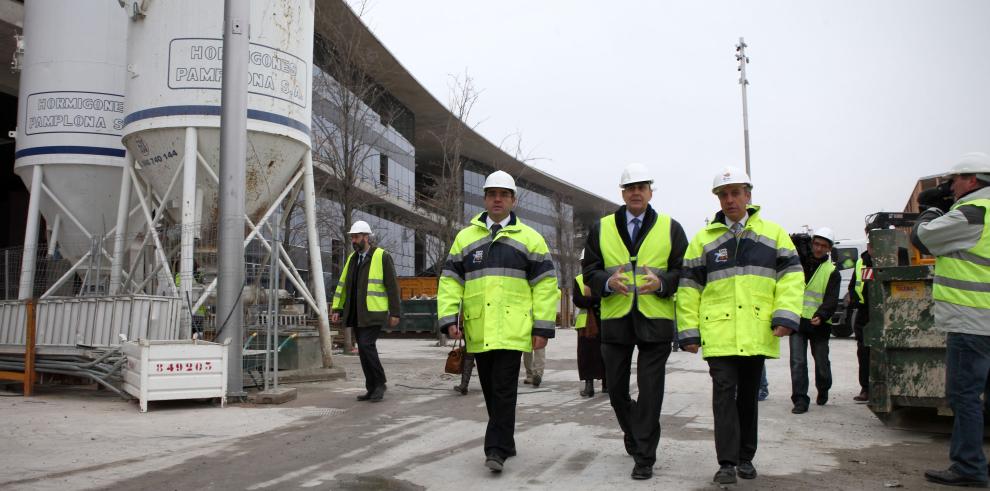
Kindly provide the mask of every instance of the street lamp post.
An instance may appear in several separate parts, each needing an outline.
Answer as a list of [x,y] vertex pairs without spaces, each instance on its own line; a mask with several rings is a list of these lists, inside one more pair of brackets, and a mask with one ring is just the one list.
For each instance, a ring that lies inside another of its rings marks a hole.
[[746,69],[749,59],[746,55],[745,50],[748,47],[741,36],[739,42],[736,46],[736,60],[740,63],[737,69],[740,73],[739,83],[741,86],[744,135],[745,163],[746,172],[752,180],[750,165],[750,155],[749,136],[748,119],[747,96],[747,87],[749,84],[746,74]]

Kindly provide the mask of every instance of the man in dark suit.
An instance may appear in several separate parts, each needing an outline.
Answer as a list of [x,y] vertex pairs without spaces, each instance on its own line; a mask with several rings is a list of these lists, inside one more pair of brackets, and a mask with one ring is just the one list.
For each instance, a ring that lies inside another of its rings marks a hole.
[[[673,297],[678,285],[687,239],[679,223],[651,207],[653,177],[643,165],[633,163],[624,169],[620,182],[625,205],[590,228],[583,263],[584,279],[592,291],[601,295],[601,343],[610,400],[623,433],[626,452],[634,458],[633,479],[649,479],[652,475],[660,434],[659,418],[662,404],[666,362],[676,333]],[[640,352],[637,361],[637,384],[639,391],[638,400],[632,400],[628,391],[633,350],[637,346]]]
[[385,322],[389,322],[390,327],[395,327],[400,320],[399,291],[393,259],[384,249],[372,246],[370,242],[371,232],[370,226],[365,221],[356,221],[350,230],[350,237],[354,251],[347,259],[336,288],[332,305],[332,320],[335,324],[343,317],[347,326],[355,329],[361,366],[366,380],[367,393],[356,397],[360,401],[378,402],[382,400],[386,387],[386,376],[378,354],[376,343]]

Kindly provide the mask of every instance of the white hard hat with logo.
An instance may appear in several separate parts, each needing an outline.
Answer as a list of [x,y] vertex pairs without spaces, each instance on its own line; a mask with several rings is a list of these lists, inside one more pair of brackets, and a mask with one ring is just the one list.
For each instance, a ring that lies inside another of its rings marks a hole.
[[990,155],[980,152],[972,152],[964,155],[950,170],[949,175],[970,174],[976,174],[978,179],[990,182]]
[[730,166],[726,166],[713,178],[712,192],[717,194],[717,191],[720,187],[733,184],[742,184],[746,185],[750,188],[752,188],[752,184],[749,176],[742,170],[731,166]]
[[826,227],[820,227],[814,231],[814,237],[819,237],[827,240],[830,244],[834,244],[835,240],[834,232],[830,228]]
[[369,224],[366,221],[358,220],[352,224],[349,234],[373,234]]
[[511,175],[501,170],[498,170],[488,175],[484,184],[483,189],[495,188],[499,188],[511,190],[515,194],[517,190],[514,179]]
[[646,166],[640,163],[629,163],[624,169],[621,175],[620,183],[620,187],[624,187],[628,185],[643,182],[647,182],[652,184],[654,180],[652,175],[646,167]]

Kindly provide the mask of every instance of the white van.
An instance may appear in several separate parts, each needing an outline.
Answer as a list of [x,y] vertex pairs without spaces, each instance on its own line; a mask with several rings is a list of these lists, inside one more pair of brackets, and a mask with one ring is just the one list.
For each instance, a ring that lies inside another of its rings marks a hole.
[[832,323],[837,329],[833,329],[834,334],[841,337],[848,337],[851,333],[850,329],[848,333],[840,326],[844,326],[845,309],[841,307],[847,304],[848,287],[855,270],[855,264],[867,247],[867,240],[863,239],[836,240],[832,252],[832,258],[841,276],[841,281],[839,293],[840,305],[832,319]]

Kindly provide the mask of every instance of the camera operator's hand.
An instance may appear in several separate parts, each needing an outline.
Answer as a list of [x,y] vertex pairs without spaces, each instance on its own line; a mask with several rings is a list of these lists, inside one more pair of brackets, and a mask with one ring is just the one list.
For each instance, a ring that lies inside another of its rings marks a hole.
[[918,205],[922,209],[936,208],[944,213],[949,211],[954,201],[954,197],[951,188],[951,181],[947,180],[935,187],[922,191],[918,196]]

